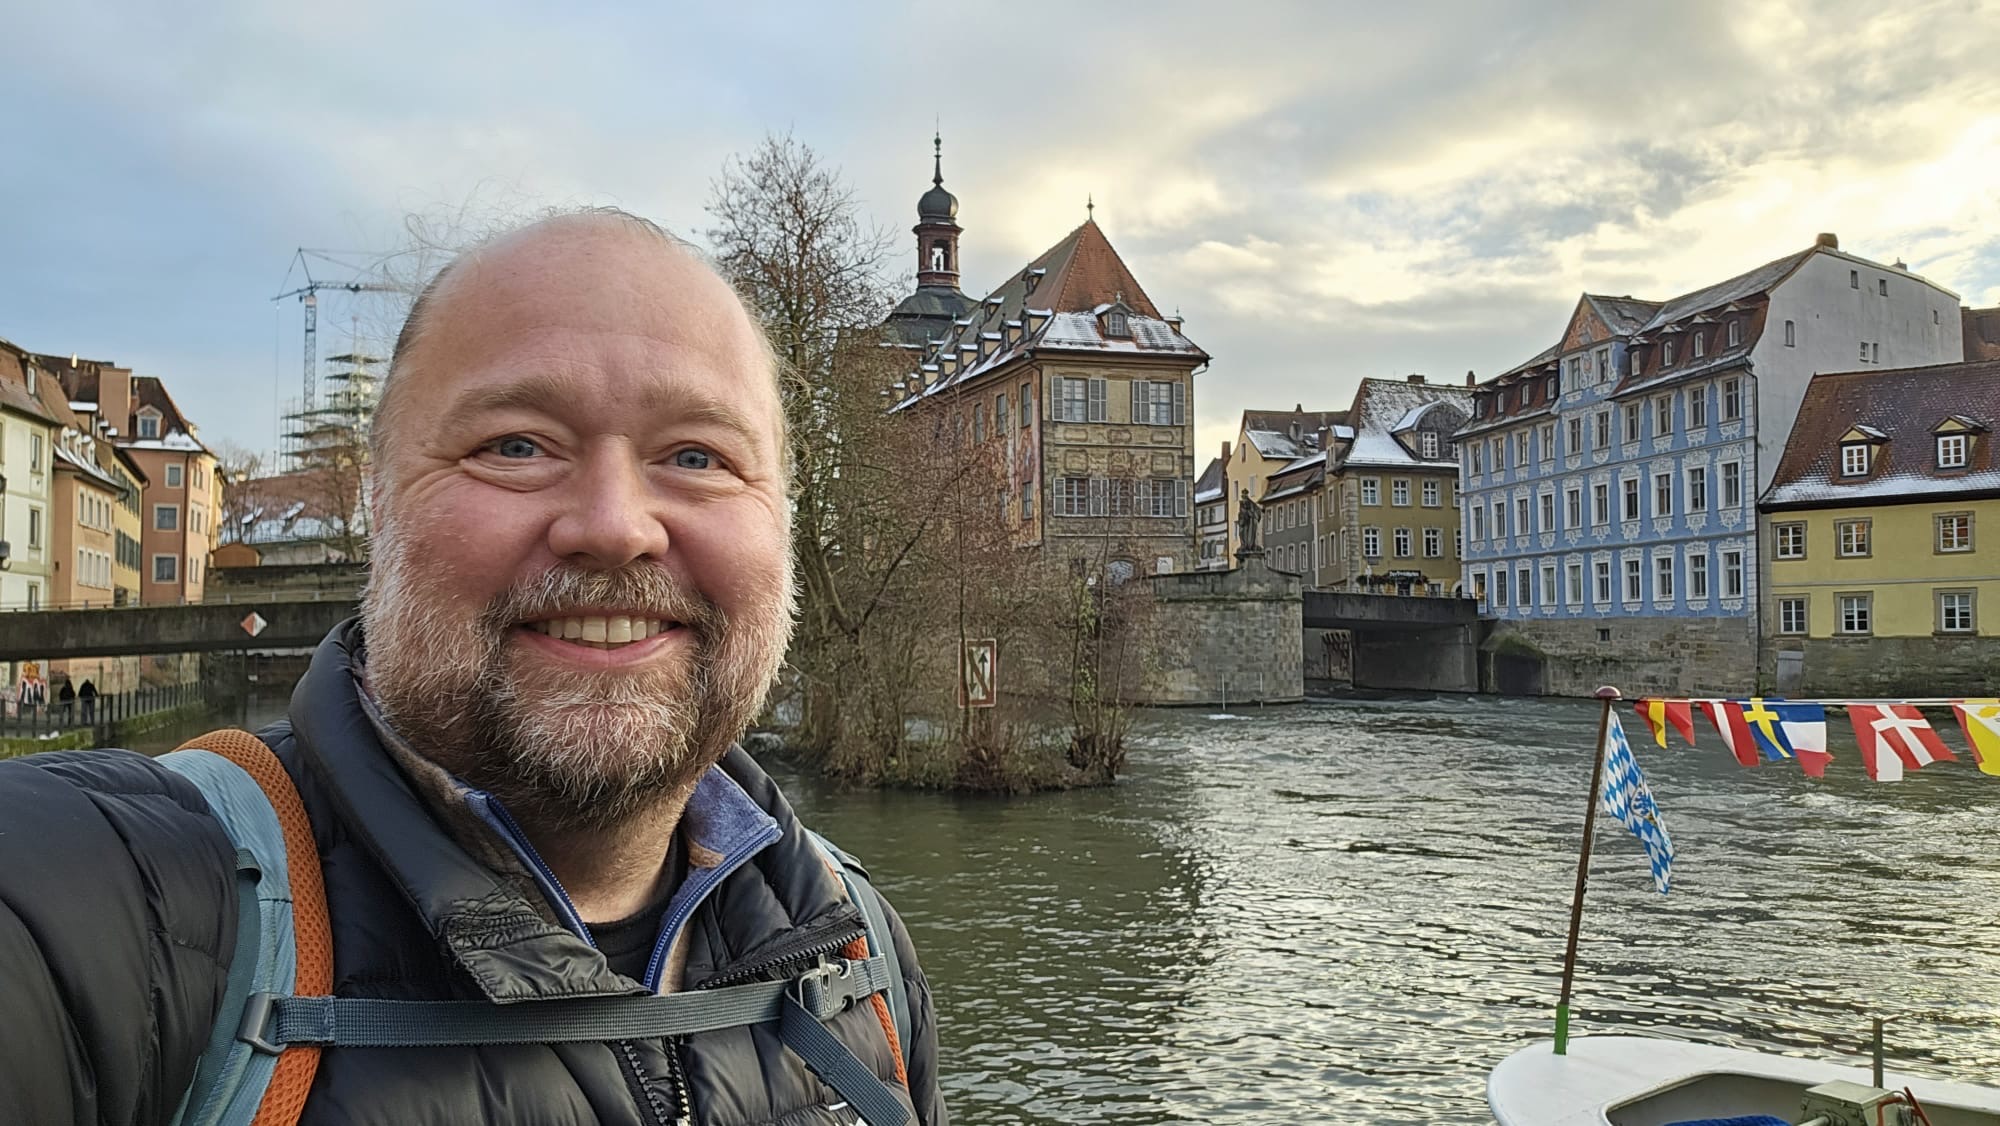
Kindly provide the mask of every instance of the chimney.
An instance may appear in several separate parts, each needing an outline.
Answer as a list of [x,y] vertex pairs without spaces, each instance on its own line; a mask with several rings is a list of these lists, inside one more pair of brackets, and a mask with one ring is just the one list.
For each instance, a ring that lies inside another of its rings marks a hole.
[[1837,235],[1831,232],[1819,233],[1815,241],[1815,246],[1836,250],[1840,247]]
[[132,418],[131,370],[106,366],[99,369],[98,409],[99,417],[108,421],[120,437],[131,437],[136,433]]
[[1229,461],[1232,450],[1232,445],[1230,441],[1224,440],[1221,444],[1221,453],[1220,458],[1225,464]]
[[1899,257],[1893,262],[1893,268],[1904,273],[1908,271],[1908,264]]
[[1426,381],[1425,375],[1413,373],[1407,376],[1406,380],[1409,384],[1416,385],[1424,385]]
[[1468,388],[1476,385],[1475,371],[1469,370],[1466,374],[1465,384]]

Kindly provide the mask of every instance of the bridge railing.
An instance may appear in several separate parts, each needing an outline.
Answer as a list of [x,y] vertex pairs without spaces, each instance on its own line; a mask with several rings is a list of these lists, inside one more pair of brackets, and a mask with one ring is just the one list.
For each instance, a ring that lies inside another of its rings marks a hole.
[[55,699],[56,689],[48,687],[41,702],[22,702],[20,685],[8,685],[4,702],[0,702],[0,738],[44,739],[80,729],[92,729],[105,736],[121,721],[198,703],[204,699],[200,683],[184,683],[143,687],[120,693],[102,693],[93,698],[78,697],[69,701]]
[[357,589],[313,589],[229,590],[194,599],[157,600],[148,602],[128,600],[121,602],[114,599],[90,599],[59,601],[37,601],[32,604],[22,601],[0,602],[0,613],[100,610],[127,610],[156,608],[165,606],[242,605],[277,602],[353,601],[359,595]]

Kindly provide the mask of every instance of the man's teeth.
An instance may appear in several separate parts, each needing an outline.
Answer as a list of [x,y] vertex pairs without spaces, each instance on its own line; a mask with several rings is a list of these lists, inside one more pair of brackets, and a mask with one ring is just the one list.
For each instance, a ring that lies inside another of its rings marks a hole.
[[626,616],[580,616],[526,622],[526,627],[556,638],[602,647],[612,647],[645,640],[673,628],[673,622]]

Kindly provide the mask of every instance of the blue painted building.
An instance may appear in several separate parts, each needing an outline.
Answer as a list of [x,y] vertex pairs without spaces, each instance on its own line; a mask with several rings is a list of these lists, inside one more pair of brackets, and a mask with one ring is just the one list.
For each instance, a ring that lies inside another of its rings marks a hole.
[[1478,386],[1472,419],[1459,433],[1466,585],[1486,610],[1546,656],[1549,692],[1584,692],[1613,677],[1626,692],[1744,691],[1755,682],[1762,560],[1756,520],[1757,493],[1774,471],[1804,388],[1814,372],[1840,366],[1938,363],[1957,359],[1962,344],[1943,314],[1957,306],[1957,296],[1907,272],[1841,253],[1831,235],[1812,248],[1665,303],[1589,294],[1580,298],[1557,345]]

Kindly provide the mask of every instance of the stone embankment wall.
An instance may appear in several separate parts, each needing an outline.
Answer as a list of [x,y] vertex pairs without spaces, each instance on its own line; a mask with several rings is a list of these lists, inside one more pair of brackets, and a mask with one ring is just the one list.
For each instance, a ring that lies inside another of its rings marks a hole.
[[1480,648],[1480,690],[1511,695],[1589,696],[1601,685],[1615,685],[1627,697],[1644,695],[1743,696],[1756,689],[1757,657],[1753,619],[1745,618],[1630,618],[1571,621],[1501,622]]
[[1785,638],[1772,641],[1763,670],[1762,685],[1789,695],[1827,697],[1987,697],[2000,695],[2000,637],[1927,637]]
[[1162,705],[1205,705],[1296,702],[1304,698],[1301,583],[1297,576],[1270,570],[1260,555],[1250,555],[1235,570],[1180,573],[1148,577],[1155,600],[1147,625],[1148,652],[1139,703]]

